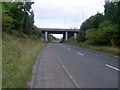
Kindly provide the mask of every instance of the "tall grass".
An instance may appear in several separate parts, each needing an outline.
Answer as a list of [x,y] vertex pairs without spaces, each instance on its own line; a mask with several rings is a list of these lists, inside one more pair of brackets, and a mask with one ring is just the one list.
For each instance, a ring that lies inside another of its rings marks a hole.
[[2,89],[2,45],[0,41],[0,89]]
[[118,47],[106,46],[95,46],[91,45],[86,42],[82,43],[75,43],[75,39],[73,37],[71,38],[67,41],[65,43],[72,45],[78,46],[84,48],[86,48],[94,50],[105,53],[112,55],[119,56],[120,58],[120,51]]
[[2,48],[3,55],[2,58],[2,88],[23,88],[27,85],[26,84],[30,77],[32,70],[32,66],[38,55],[40,51],[45,45],[41,40],[42,39],[35,40],[25,37],[23,38],[14,36],[10,36],[10,35],[4,33],[3,35]]
[[90,45],[86,43],[79,43],[78,46],[81,47],[90,49],[95,50],[101,52],[106,53],[111,55],[120,56],[120,52],[118,47],[108,46],[96,46]]
[[[0,90],[2,89],[2,31],[0,31]],[[0,25],[1,27],[1,23]]]

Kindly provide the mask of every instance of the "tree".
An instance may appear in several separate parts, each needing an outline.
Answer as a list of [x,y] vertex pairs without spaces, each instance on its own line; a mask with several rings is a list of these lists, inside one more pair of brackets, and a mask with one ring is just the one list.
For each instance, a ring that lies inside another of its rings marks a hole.
[[12,4],[8,2],[8,3],[3,2],[2,5],[2,27],[3,31],[8,31],[15,26],[13,25],[14,19],[9,15],[11,14],[10,11],[12,5],[10,5]]
[[22,29],[24,33],[29,34],[31,33],[32,28],[34,21],[34,15],[33,11],[29,11],[31,10],[31,5],[35,2],[25,2],[23,6],[24,15],[23,16],[23,23],[22,28],[24,29]]
[[105,17],[107,20],[111,20],[114,21],[115,15],[114,16],[115,12],[115,4],[113,2],[109,2],[105,4],[104,9],[105,7],[104,14],[105,12]]
[[86,40],[85,35],[87,30],[94,28],[93,29],[95,28],[97,30],[98,29],[100,24],[103,22],[104,18],[104,16],[102,14],[98,13],[94,16],[92,16],[84,22],[83,23],[81,26],[77,39],[79,43],[81,40],[82,42]]
[[3,25],[3,30],[9,29],[10,32],[14,30],[20,31],[26,33],[26,34],[30,34],[32,32],[32,28],[34,23],[34,14],[32,10],[31,12],[31,4],[32,6],[33,2],[27,2],[23,1],[21,2],[3,2],[3,6],[2,4],[3,10],[2,12],[3,16],[2,14],[3,18],[2,17]]

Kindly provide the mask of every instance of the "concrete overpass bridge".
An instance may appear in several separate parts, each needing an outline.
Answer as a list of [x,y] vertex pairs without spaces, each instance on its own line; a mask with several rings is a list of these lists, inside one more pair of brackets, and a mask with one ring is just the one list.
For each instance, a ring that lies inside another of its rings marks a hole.
[[76,39],[78,31],[80,30],[78,29],[67,29],[53,28],[39,28],[45,36],[45,40],[48,41],[48,35],[51,34],[63,34],[63,40],[68,40],[68,37],[69,35],[74,36],[75,40]]

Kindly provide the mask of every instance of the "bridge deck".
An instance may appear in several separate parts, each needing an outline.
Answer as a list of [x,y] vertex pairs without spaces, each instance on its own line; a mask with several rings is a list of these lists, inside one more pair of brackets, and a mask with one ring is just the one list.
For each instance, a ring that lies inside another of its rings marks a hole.
[[78,32],[80,30],[78,29],[67,29],[55,28],[38,28],[42,31],[65,31]]

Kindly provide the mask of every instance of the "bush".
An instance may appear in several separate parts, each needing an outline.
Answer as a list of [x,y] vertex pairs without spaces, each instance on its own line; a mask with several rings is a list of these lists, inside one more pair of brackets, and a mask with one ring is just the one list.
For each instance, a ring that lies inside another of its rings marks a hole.
[[113,24],[108,21],[107,21],[103,23],[99,26],[99,29],[92,29],[94,28],[87,30],[86,29],[85,37],[88,43],[92,45],[111,45],[115,46],[119,45],[118,40],[119,40],[118,37],[119,39],[118,33],[119,35],[119,30],[117,29],[116,24]]
[[32,33],[33,37],[37,36],[35,37],[40,38],[42,35],[42,33],[35,25],[32,30]]

